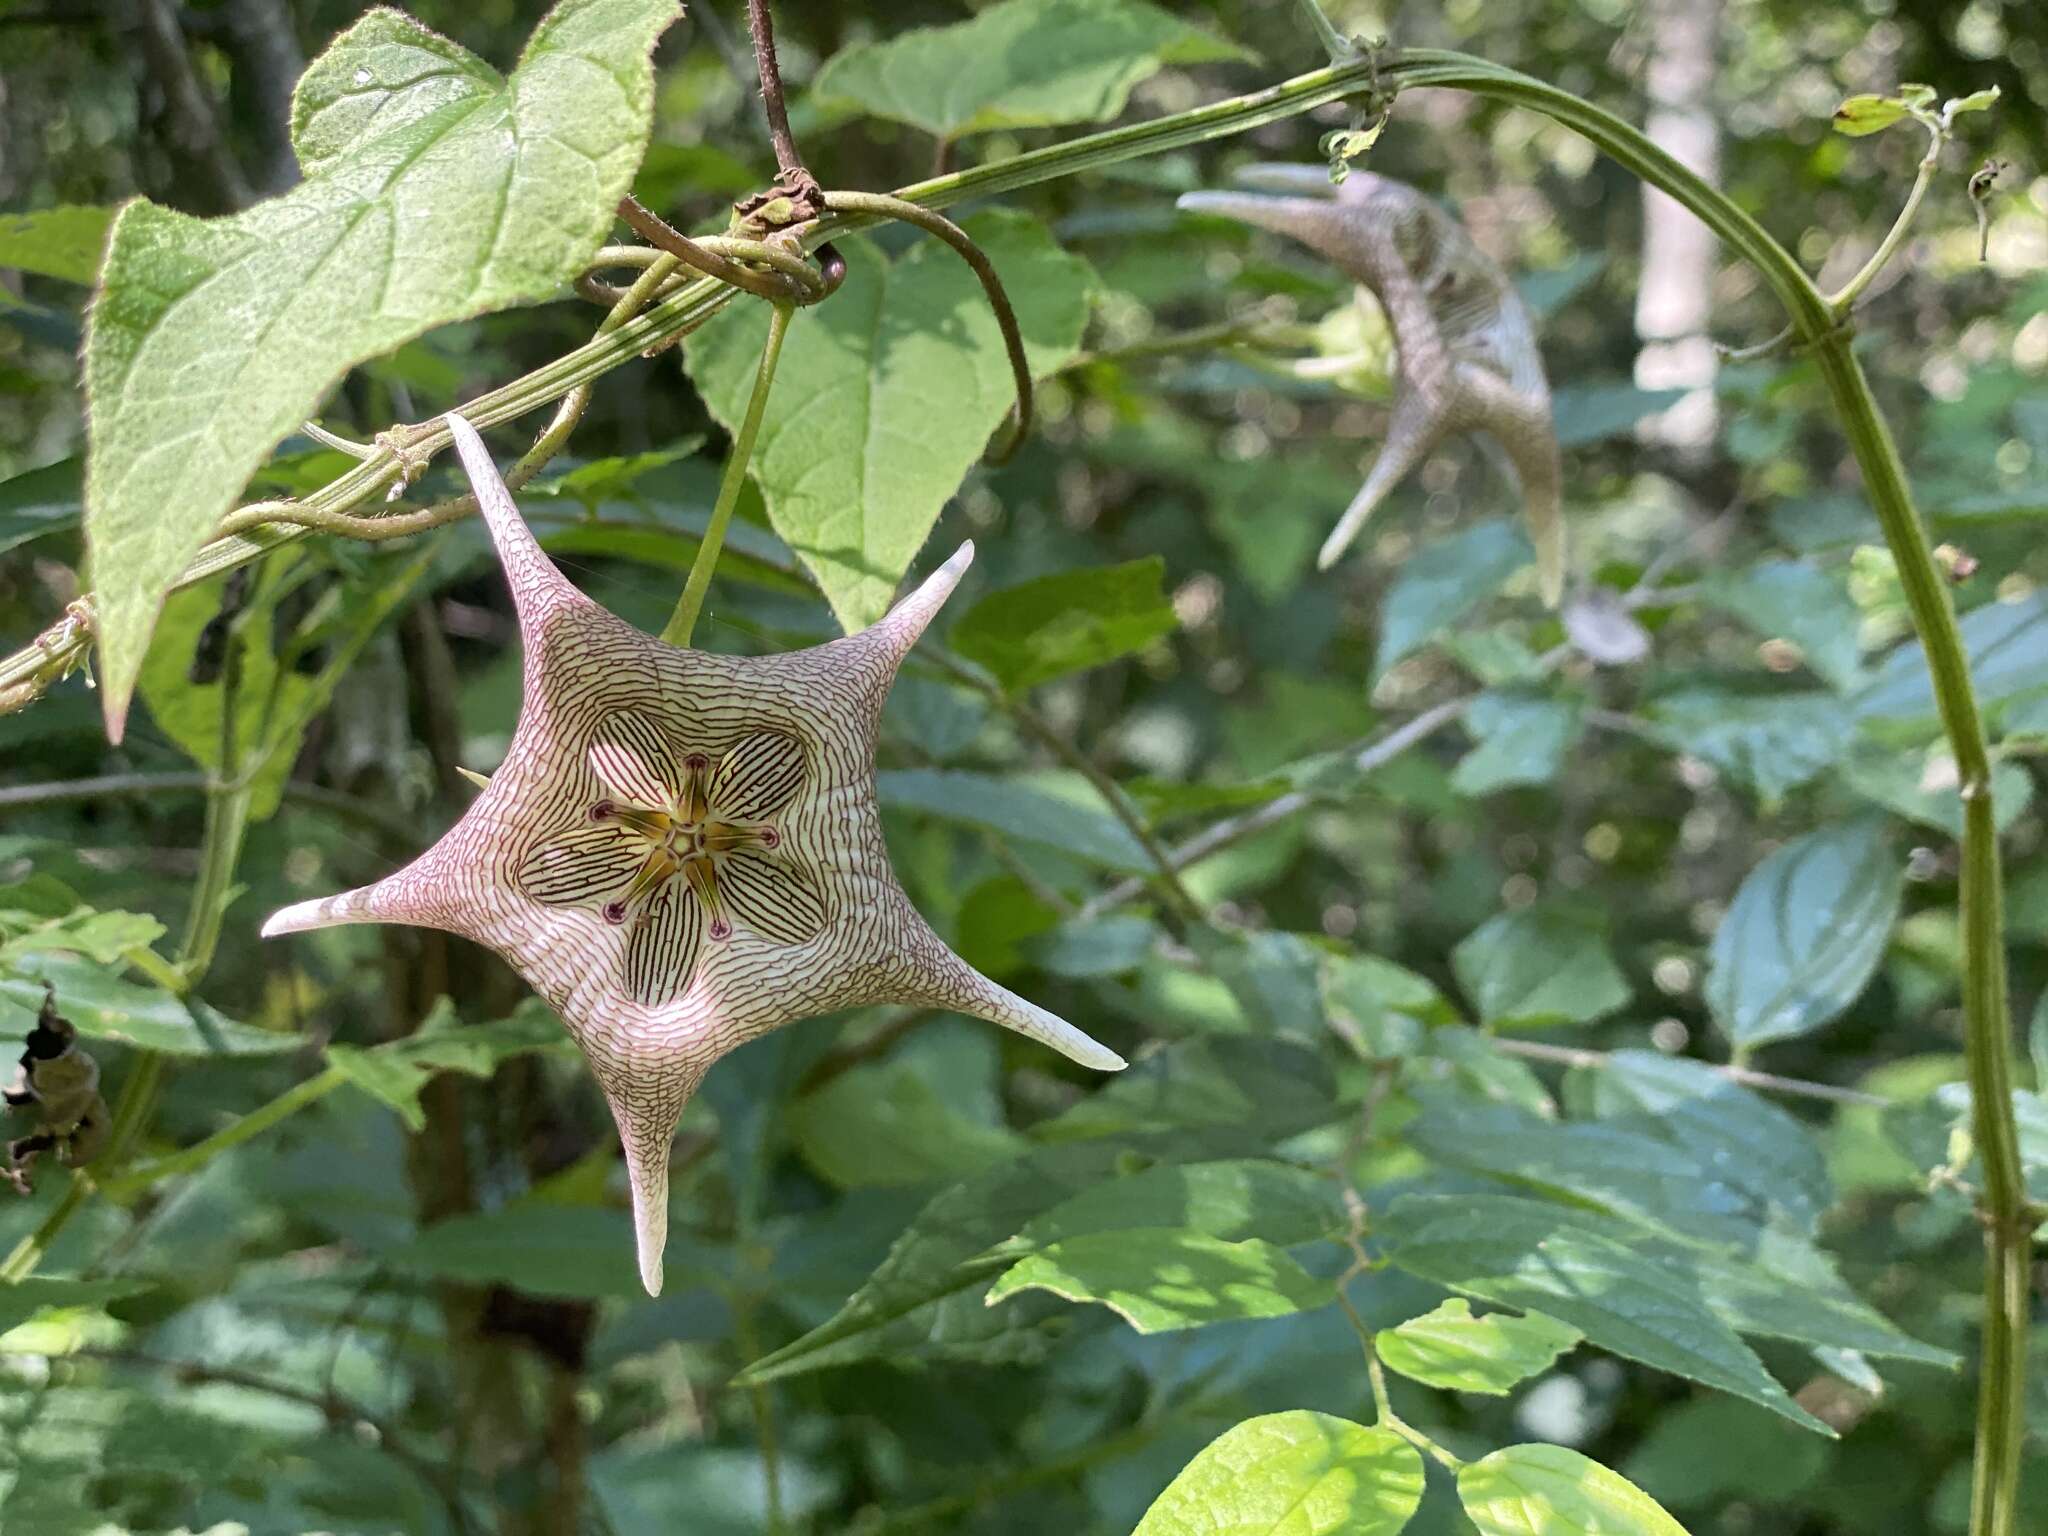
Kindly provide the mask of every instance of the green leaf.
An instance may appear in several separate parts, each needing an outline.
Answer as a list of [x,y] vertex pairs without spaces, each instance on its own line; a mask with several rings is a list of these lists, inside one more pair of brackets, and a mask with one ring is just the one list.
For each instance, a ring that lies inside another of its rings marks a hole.
[[100,206],[62,205],[28,213],[0,215],[0,266],[86,285],[91,284],[99,268],[109,227],[115,216],[115,209]]
[[158,986],[132,983],[81,957],[55,954],[29,955],[9,962],[0,976],[0,1034],[26,1035],[43,1001],[45,980],[55,986],[61,1011],[82,1035],[182,1057],[208,1057],[277,1054],[299,1049],[305,1042],[297,1035],[262,1030],[231,1020],[201,1001],[180,997]]
[[[435,1222],[407,1244],[384,1252],[379,1259],[397,1269],[469,1285],[501,1285],[530,1295],[572,1298],[641,1298],[644,1294],[635,1264],[631,1217],[623,1210],[529,1199],[491,1211],[466,1213]],[[667,1257],[672,1268],[679,1254],[672,1242]]]
[[[169,594],[138,679],[141,693],[156,723],[200,766],[218,773],[230,769],[252,783],[249,817],[258,822],[275,813],[307,725],[326,707],[348,667],[431,568],[437,542],[429,540],[409,556],[379,556],[313,608],[307,622],[314,630],[281,634],[278,619],[283,602],[318,578],[318,564],[291,550],[272,557],[261,584],[218,651],[213,676],[202,683],[192,672],[208,626],[220,612],[225,577]],[[239,649],[233,765],[224,763],[222,715],[227,699],[227,646]],[[324,651],[319,668],[310,669],[296,662]]]
[[1071,919],[1033,941],[1028,948],[1032,961],[1055,975],[1086,979],[1125,974],[1140,967],[1164,937],[1163,929],[1150,919],[1128,914],[1083,922]]
[[1167,65],[1248,58],[1249,54],[1141,0],[1002,0],[964,23],[902,32],[886,41],[854,45],[833,56],[818,72],[811,89],[819,102],[914,126],[945,140],[989,130],[1110,120],[1122,111],[1132,88]]
[[1849,136],[1866,136],[1883,130],[1908,115],[1907,104],[1897,99],[1866,93],[1848,97],[1833,111],[1832,124],[1837,131]]
[[1044,1289],[1069,1301],[1099,1303],[1118,1313],[1139,1332],[1149,1334],[1242,1319],[1275,1317],[1320,1307],[1335,1299],[1334,1282],[1311,1276],[1280,1247],[1254,1238],[1233,1242],[1183,1228],[1128,1228],[1076,1236],[1050,1245],[1014,1264],[991,1285],[984,1300],[991,1307],[1025,1290]]
[[1746,1048],[1811,1032],[1839,1016],[1856,1000],[1881,961],[1902,901],[1904,870],[1881,820],[1864,817],[1835,824],[1793,840],[1763,860],[1745,879],[1716,930],[1709,952],[1704,999],[1716,1022],[1735,1044]]
[[1831,693],[1768,691],[1702,685],[1682,688],[1659,696],[1645,712],[1654,735],[1673,749],[1702,759],[1754,789],[1767,802],[1773,802],[1837,762],[1847,752],[1854,735],[1850,709]]
[[1711,1309],[1696,1280],[1561,1209],[1511,1197],[1509,1196],[1403,1197],[1375,1221],[1374,1232],[1397,1267],[1472,1297],[1525,1311],[1540,1311],[1578,1329],[1588,1341],[1611,1352],[1759,1403],[1802,1425],[1828,1432],[1826,1426],[1795,1404],[1730,1327]]
[[1462,794],[1477,798],[1507,787],[1548,783],[1557,776],[1579,731],[1579,710],[1572,701],[1491,690],[1475,699],[1464,720],[1478,744],[1453,768],[1450,784]]
[[1027,784],[978,772],[938,769],[885,770],[876,776],[877,799],[886,808],[923,813],[1053,848],[1095,865],[1126,872],[1140,872],[1153,867],[1129,830],[1106,814],[1071,802]]
[[1143,649],[1177,627],[1173,608],[1161,589],[1165,566],[1163,558],[1155,556],[1114,566],[1065,570],[989,594],[968,611],[950,633],[947,641],[962,655],[986,668],[1006,690],[1019,694],[1051,679],[1104,664]]
[[[1563,1205],[1514,1196],[1482,1194],[1453,1197],[1419,1197],[1411,1216],[1465,1210],[1474,1213],[1475,1229],[1490,1221],[1500,1242],[1540,1255],[1544,1243],[1561,1234],[1623,1249],[1658,1269],[1735,1332],[1782,1339],[1814,1347],[1842,1349],[1954,1368],[1958,1357],[1908,1336],[1860,1299],[1846,1285],[1824,1254],[1805,1239],[1776,1229],[1759,1230],[1740,1247],[1693,1240],[1576,1204]],[[1521,1301],[1472,1289],[1472,1294],[1522,1308],[1532,1305],[1577,1324],[1597,1345],[1615,1347],[1582,1320],[1531,1294]]]
[[1315,1042],[1326,1033],[1321,998],[1320,947],[1303,935],[1269,928],[1238,933],[1202,927],[1189,933],[1190,944],[1206,970],[1225,984],[1255,1030]]
[[453,1070],[478,1078],[490,1078],[504,1059],[537,1051],[568,1049],[567,1038],[558,1020],[543,1004],[531,999],[507,1019],[481,1024],[462,1024],[449,1000],[443,997],[413,1035],[370,1050],[337,1043],[327,1047],[327,1061],[359,1089],[394,1109],[412,1131],[424,1129],[425,1117],[419,1098],[422,1088],[438,1071]]
[[826,1179],[842,1188],[927,1184],[971,1174],[1016,1156],[1025,1147],[1022,1138],[1005,1128],[973,1122],[946,1101],[923,1074],[906,1062],[853,1068],[788,1107],[783,1118],[805,1160]]
[[1460,1502],[1482,1536],[1687,1536],[1682,1526],[1653,1500],[1619,1474],[1566,1447],[1546,1443],[1506,1447],[1460,1469],[1457,1480]]
[[[1843,768],[1843,781],[1855,792],[1905,818],[1959,839],[1963,836],[1964,811],[1954,759],[1944,743],[1936,743],[1919,750],[1910,746],[1887,748],[1874,745],[1853,754]],[[1992,765],[1993,802],[1997,831],[2004,833],[2029,808],[2033,795],[2033,777],[2017,763],[2003,758]]]
[[1221,1035],[1182,1041],[1146,1053],[1079,1104],[1033,1130],[1037,1138],[1048,1142],[1224,1127],[1275,1141],[1330,1122],[1339,1116],[1334,1078],[1319,1052],[1286,1040]]
[[1178,1228],[1229,1241],[1255,1238],[1284,1247],[1330,1236],[1347,1225],[1340,1190],[1332,1179],[1299,1166],[1265,1159],[1230,1159],[1186,1164],[1162,1164],[1085,1189],[1025,1224],[1006,1249],[1018,1252],[1046,1247],[1075,1237],[1136,1228]]
[[1953,98],[1946,104],[1945,111],[1950,117],[1963,113],[1987,111],[2000,99],[2001,91],[2000,86],[1994,85],[1958,98]]
[[[2048,679],[2048,593],[2037,592],[2017,601],[1988,603],[1965,614],[1959,624],[1980,702],[1994,717],[2001,707],[2028,694],[2042,691]],[[1915,640],[1902,643],[1886,656],[1867,687],[1852,700],[1858,722],[1881,731],[1887,741],[1932,739],[1941,729],[1921,644]]]
[[1489,1027],[1518,1027],[1591,1022],[1628,1004],[1633,991],[1614,961],[1603,922],[1580,912],[1539,905],[1499,914],[1461,941],[1452,952],[1452,967],[1461,987],[1477,1008],[1481,1021]]
[[[770,395],[752,468],[774,528],[818,581],[842,626],[851,633],[878,619],[942,511],[1014,402],[1012,373],[981,284],[951,250],[926,238],[892,261],[868,238],[839,240],[849,273],[830,303],[798,313],[789,330],[781,364],[783,384]],[[1021,214],[994,209],[966,221],[1009,290],[1034,375],[1051,373],[1076,355],[1095,281],[1087,263],[1062,251],[1041,224]],[[768,323],[767,305],[737,306],[688,338],[687,367],[716,417],[730,428],[743,416]]]
[[1419,1451],[1391,1431],[1308,1410],[1291,1410],[1244,1420],[1209,1444],[1182,1469],[1147,1511],[1132,1536],[1398,1536],[1421,1503],[1425,1476]]
[[1121,1146],[1106,1141],[1045,1148],[954,1185],[934,1196],[905,1228],[875,1271],[828,1321],[748,1366],[735,1380],[747,1386],[884,1352],[888,1328],[918,1309],[1000,1272],[1011,1260],[989,1251],[1042,1213],[1111,1174],[1127,1154]]
[[117,963],[131,950],[149,947],[167,931],[153,916],[120,911],[100,911],[82,902],[68,887],[48,875],[33,875],[24,881],[0,887],[0,967],[33,953],[63,952],[83,955],[105,966]]
[[47,1308],[93,1307],[148,1290],[150,1285],[148,1281],[121,1279],[90,1279],[49,1275],[34,1275],[10,1282],[0,1282],[0,1333],[5,1333]]
[[118,735],[162,598],[272,446],[307,417],[344,371],[447,322],[553,296],[608,234],[648,136],[653,100],[650,50],[680,9],[672,0],[564,0],[537,27],[511,79],[398,11],[374,9],[309,66],[294,95],[291,134],[305,180],[291,191],[234,216],[204,221],[138,199],[117,216],[89,326],[84,369],[91,420],[86,523],[97,595],[104,703],[111,734]]
[[1739,1401],[1718,1397],[1671,1405],[1659,1414],[1625,1464],[1628,1476],[1665,1503],[1680,1507],[1714,1506],[1732,1498],[1782,1504],[1812,1485],[1829,1463],[1828,1447],[1816,1440],[1786,1436],[1772,1416]]
[[694,455],[705,445],[702,434],[693,434],[661,449],[630,455],[604,457],[585,461],[538,476],[522,488],[521,496],[548,496],[574,500],[593,512],[603,501],[635,495],[635,485],[642,477]]
[[1599,442],[1628,433],[1640,420],[1669,408],[1688,393],[1684,388],[1645,389],[1628,382],[1563,385],[1554,394],[1553,418],[1559,446],[1568,448]]
[[83,512],[83,478],[81,461],[69,457],[0,482],[0,554],[40,537],[77,527]]
[[1857,638],[1863,617],[1841,581],[1804,561],[1771,559],[1732,573],[1710,577],[1701,588],[1702,599],[1729,613],[1765,639],[1781,638],[1797,646],[1809,667],[1834,688],[1847,691],[1862,680],[1861,654]]
[[1526,535],[1517,524],[1504,519],[1488,519],[1448,539],[1427,546],[1404,564],[1382,606],[1374,676],[1382,676],[1399,660],[1451,626],[1496,592],[1508,578],[1535,558]]
[[1425,1384],[1449,1390],[1503,1395],[1524,1379],[1543,1373],[1582,1339],[1579,1331],[1538,1311],[1519,1316],[1503,1313],[1474,1316],[1468,1301],[1452,1297],[1430,1312],[1375,1335],[1374,1348],[1385,1367]]

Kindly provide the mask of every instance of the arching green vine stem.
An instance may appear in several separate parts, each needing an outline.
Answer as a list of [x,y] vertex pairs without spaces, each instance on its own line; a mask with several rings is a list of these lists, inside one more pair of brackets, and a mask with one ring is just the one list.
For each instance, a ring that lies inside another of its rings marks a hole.
[[[1838,316],[1795,258],[1748,214],[1629,124],[1600,108],[1525,75],[1456,53],[1411,49],[1317,70],[1260,91],[1136,125],[1114,129],[901,189],[898,196],[930,209],[984,197],[1247,131],[1349,97],[1423,86],[1457,88],[1536,111],[1580,133],[1629,171],[1686,206],[1764,278],[1812,354],[1831,395],[1892,554],[1928,664],[1945,733],[1959,769],[1965,806],[1962,889],[1967,1047],[1975,1140],[1985,1168],[1983,1211],[1988,1257],[1972,1536],[2014,1536],[2021,1433],[2029,1236],[2037,1216],[2024,1193],[2011,1105],[2010,1023],[2005,992],[1999,861],[1992,810],[1989,752],[1950,595],[1934,560],[1899,457]],[[706,278],[660,297],[645,312],[525,377],[464,405],[479,427],[503,423],[587,386],[608,371],[699,326],[731,299],[734,289]],[[0,664],[0,707],[20,705],[77,662],[91,636],[87,607]],[[297,505],[308,520],[368,503],[402,471],[399,452],[386,448]],[[245,563],[309,530],[270,522],[215,539],[184,576],[187,584]],[[806,231],[811,246],[876,221],[874,216],[830,211]],[[415,456],[446,446],[446,430],[430,422],[403,434],[402,452]]]

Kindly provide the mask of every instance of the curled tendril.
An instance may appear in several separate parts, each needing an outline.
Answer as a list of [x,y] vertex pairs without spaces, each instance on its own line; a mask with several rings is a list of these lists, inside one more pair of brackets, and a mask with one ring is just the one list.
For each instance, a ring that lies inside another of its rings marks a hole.
[[1017,400],[1013,429],[1005,444],[987,456],[986,462],[997,466],[1011,459],[1030,431],[1033,408],[1033,381],[1016,315],[994,266],[979,245],[958,225],[934,211],[890,194],[862,192],[826,191],[821,198],[827,211],[897,220],[908,223],[939,238],[964,259],[981,282],[1003,338],[1014,379]]

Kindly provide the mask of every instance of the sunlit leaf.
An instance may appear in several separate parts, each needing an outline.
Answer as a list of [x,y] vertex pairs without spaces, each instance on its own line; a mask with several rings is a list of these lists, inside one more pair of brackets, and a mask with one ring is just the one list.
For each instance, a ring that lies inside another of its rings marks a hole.
[[1208,1445],[1182,1469],[1148,1510],[1132,1536],[1397,1536],[1420,1505],[1425,1480],[1420,1453],[1394,1432],[1307,1410],[1290,1410],[1243,1421]]
[[1536,1311],[1520,1315],[1497,1312],[1475,1317],[1468,1302],[1455,1296],[1428,1313],[1376,1334],[1374,1348],[1385,1367],[1436,1388],[1502,1395],[1524,1380],[1544,1372],[1581,1340],[1578,1330]]
[[1460,1469],[1457,1480],[1460,1502],[1482,1536],[1687,1536],[1680,1524],[1653,1500],[1619,1474],[1566,1447],[1546,1443],[1506,1447]]
[[1044,1289],[1070,1301],[1099,1303],[1118,1313],[1140,1333],[1156,1333],[1239,1319],[1275,1317],[1328,1304],[1336,1295],[1332,1281],[1312,1277],[1282,1249],[1258,1239],[1231,1241],[1180,1228],[1130,1228],[1079,1235],[1052,1243],[1013,1265],[990,1286],[985,1301],[993,1306],[1025,1290]]

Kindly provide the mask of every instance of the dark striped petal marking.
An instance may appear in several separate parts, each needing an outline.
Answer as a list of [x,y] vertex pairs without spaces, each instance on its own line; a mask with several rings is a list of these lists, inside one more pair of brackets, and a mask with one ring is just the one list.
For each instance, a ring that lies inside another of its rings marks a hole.
[[761,820],[780,812],[803,783],[806,761],[802,745],[789,735],[762,731],[743,740],[726,754],[712,780],[708,797],[713,813],[724,819]]
[[826,915],[821,895],[808,876],[791,864],[748,851],[736,851],[721,860],[719,889],[737,921],[756,935],[775,943],[793,946],[809,943],[825,927]]
[[628,829],[615,823],[576,825],[538,841],[521,860],[516,872],[519,885],[531,899],[551,906],[602,903],[624,893],[646,857],[646,842]]
[[670,806],[684,778],[683,756],[674,751],[657,722],[644,712],[629,709],[610,712],[597,725],[587,754],[590,767],[608,791],[621,799],[652,809]]
[[703,931],[702,910],[686,883],[670,880],[636,912],[625,946],[625,980],[627,993],[635,1003],[660,1008],[684,995],[694,974]]
[[625,1147],[642,1280],[651,1294],[661,1290],[670,1149],[682,1109],[714,1061],[764,1032],[821,1013],[881,1003],[959,1009],[1034,1038],[1090,1068],[1116,1070],[1124,1061],[1075,1028],[982,976],[945,946],[908,901],[890,867],[872,782],[875,732],[897,668],[968,567],[968,545],[864,632],[789,655],[725,656],[670,646],[604,611],[567,582],[534,540],[475,430],[453,414],[446,419],[517,604],[524,661],[522,712],[503,763],[459,822],[413,863],[363,890],[301,902],[272,915],[263,932],[275,935],[348,922],[403,922],[445,928],[489,944],[557,1011],[600,1081]]

